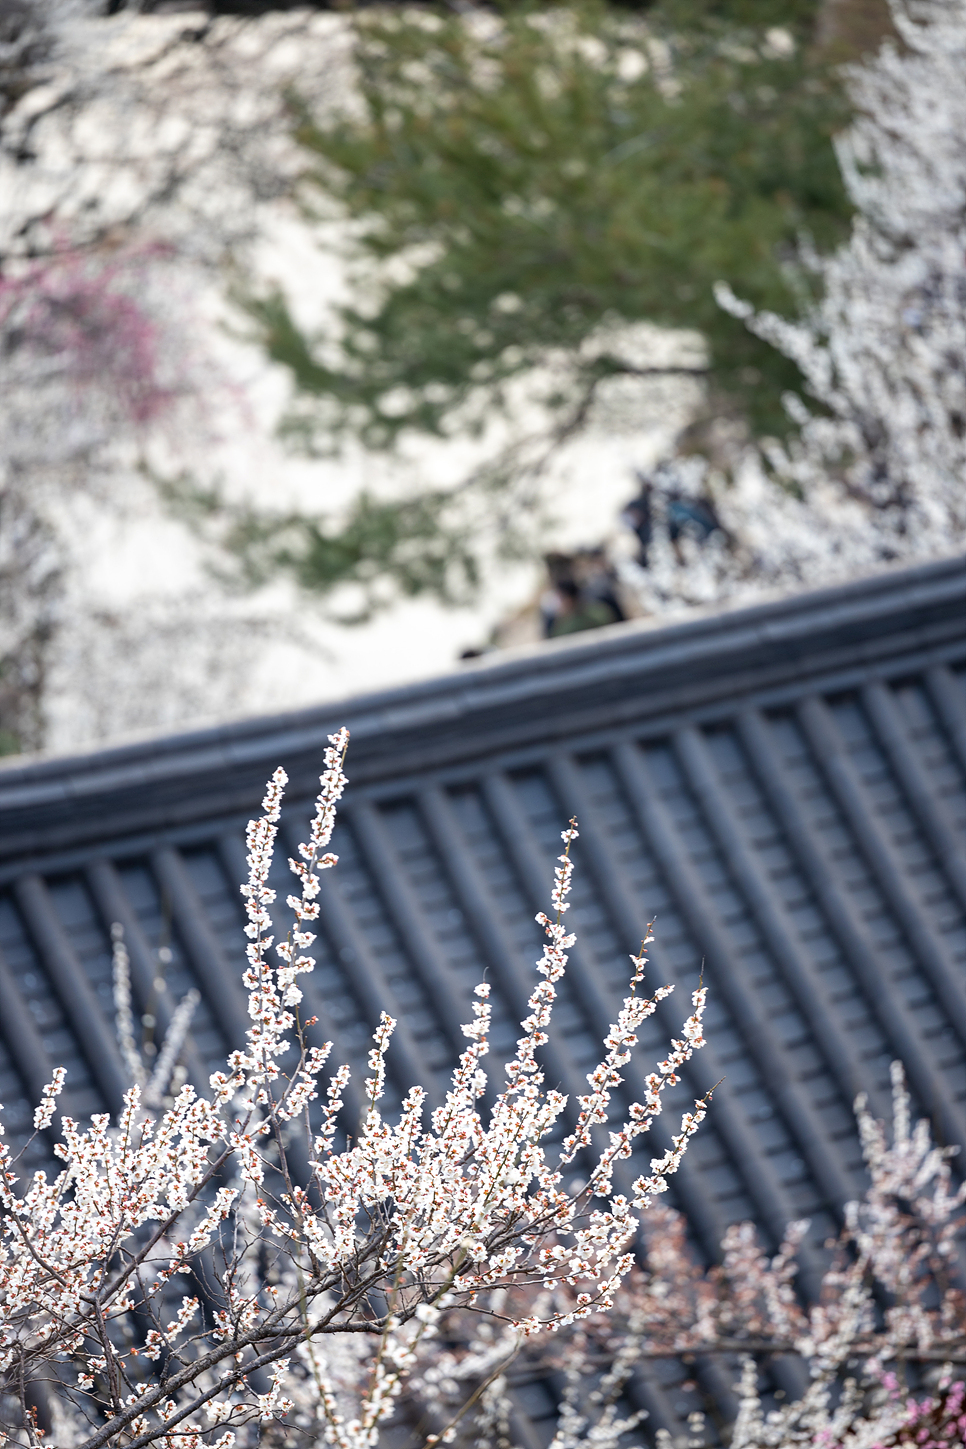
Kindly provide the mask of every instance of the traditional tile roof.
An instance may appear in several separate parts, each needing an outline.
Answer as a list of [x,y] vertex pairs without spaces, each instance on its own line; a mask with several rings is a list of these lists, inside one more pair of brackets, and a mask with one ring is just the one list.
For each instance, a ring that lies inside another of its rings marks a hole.
[[[241,982],[243,828],[276,764],[291,775],[277,885],[311,807],[326,735],[344,722],[352,729],[348,790],[336,834],[339,868],[323,877],[317,968],[306,992],[319,1040],[334,1036],[338,1057],[359,1066],[381,1008],[400,1018],[389,1061],[397,1096],[418,1079],[439,1095],[459,1047],[471,987],[485,971],[496,997],[495,1059],[510,1051],[540,948],[533,914],[546,905],[560,827],[574,813],[581,824],[572,923],[579,934],[557,1014],[563,1030],[546,1062],[551,1079],[576,1093],[621,998],[628,956],[656,916],[652,979],[678,982],[680,991],[648,1025],[639,1061],[647,1066],[675,1028],[702,968],[711,992],[709,1041],[678,1090],[675,1109],[725,1079],[674,1188],[699,1244],[712,1256],[727,1223],[751,1216],[774,1244],[788,1219],[809,1216],[819,1243],[863,1184],[851,1104],[859,1089],[888,1117],[888,1062],[902,1058],[919,1111],[931,1117],[940,1141],[966,1143],[966,574],[961,558],[672,626],[620,625],[508,659],[477,661],[446,677],[321,708],[72,757],[15,765],[0,771],[0,1094],[10,1137],[21,1135],[53,1063],[66,1065],[71,1110],[115,1109],[126,1082],[112,1027],[110,924],[124,925],[139,1010],[161,1030],[190,985],[202,991],[185,1067],[201,1083],[248,1026]],[[677,1432],[684,1407],[670,1371],[643,1389],[653,1421]],[[638,1066],[626,1078],[632,1097],[643,1074]],[[805,1287],[817,1271],[806,1253]]]

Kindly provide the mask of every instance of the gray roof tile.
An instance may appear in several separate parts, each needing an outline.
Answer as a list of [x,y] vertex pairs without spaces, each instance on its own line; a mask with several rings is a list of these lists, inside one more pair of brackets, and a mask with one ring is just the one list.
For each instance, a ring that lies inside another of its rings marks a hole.
[[[850,1103],[860,1089],[887,1115],[889,1061],[903,1058],[919,1111],[932,1118],[941,1141],[966,1143],[966,582],[961,559],[661,629],[627,624],[402,689],[310,711],[0,770],[0,1075],[10,1137],[22,1134],[51,1062],[66,1064],[72,1112],[116,1106],[123,1083],[110,1006],[110,924],[124,923],[138,1008],[164,1021],[191,984],[202,990],[186,1067],[199,1081],[245,1033],[241,898],[244,820],[257,811],[265,778],[280,763],[292,777],[274,883],[288,893],[285,862],[310,811],[326,734],[345,721],[353,728],[348,788],[334,843],[342,863],[323,883],[317,968],[306,990],[319,1042],[330,1034],[361,1080],[368,1035],[384,1006],[401,1020],[388,1060],[397,1098],[420,1077],[438,1098],[458,1049],[472,984],[485,972],[494,989],[496,1058],[510,1053],[540,947],[533,914],[545,905],[561,827],[572,812],[581,820],[572,921],[579,934],[558,1008],[561,1032],[546,1062],[551,1078],[576,1093],[621,999],[628,955],[657,916],[651,975],[690,992],[703,968],[710,989],[709,1042],[673,1093],[672,1113],[725,1077],[673,1191],[705,1253],[713,1255],[726,1223],[752,1215],[773,1243],[789,1218],[812,1214],[818,1243],[863,1181]],[[679,1431],[680,1370],[654,1364],[635,1387],[656,1425]],[[672,1000],[642,1031],[642,1063],[662,1047],[685,1002]],[[547,1411],[533,1386],[530,1434]],[[627,1094],[638,1091],[640,1067],[627,1071]],[[805,1284],[816,1283],[815,1252],[805,1264]],[[643,1152],[664,1146],[663,1126]]]

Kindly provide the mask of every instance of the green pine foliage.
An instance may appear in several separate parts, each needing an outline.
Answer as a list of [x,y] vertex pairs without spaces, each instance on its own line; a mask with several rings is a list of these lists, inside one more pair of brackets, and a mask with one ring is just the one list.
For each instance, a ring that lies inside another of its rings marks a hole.
[[[403,432],[445,435],[480,427],[504,405],[511,382],[549,357],[568,358],[567,382],[545,398],[564,432],[580,423],[601,379],[643,369],[620,354],[620,327],[640,322],[698,331],[706,343],[706,416],[739,418],[755,433],[779,433],[787,426],[780,396],[799,381],[795,367],[716,305],[712,288],[722,278],[756,307],[794,314],[807,294],[807,280],[793,259],[803,234],[822,250],[843,236],[849,216],[831,141],[847,117],[829,45],[819,46],[821,9],[813,0],[662,0],[644,14],[578,0],[567,7],[441,14],[431,10],[364,11],[356,18],[361,107],[323,122],[291,102],[307,159],[306,198],[333,202],[353,223],[358,295],[339,317],[340,338],[309,336],[297,326],[281,292],[245,302],[270,356],[290,369],[297,395],[287,427],[314,448],[349,432],[374,449],[391,447]],[[303,583],[325,588],[340,574],[332,547],[297,568]],[[438,560],[424,574],[426,587],[440,593]]]

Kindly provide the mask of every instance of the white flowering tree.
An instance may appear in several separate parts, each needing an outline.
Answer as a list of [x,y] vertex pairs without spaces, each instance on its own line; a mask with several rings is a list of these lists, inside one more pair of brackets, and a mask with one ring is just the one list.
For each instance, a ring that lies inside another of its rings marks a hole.
[[[83,741],[149,728],[172,728],[242,702],[251,672],[251,634],[295,641],[298,631],[257,608],[241,609],[203,579],[187,579],[178,591],[141,592],[136,607],[121,608],[92,579],[93,563],[110,549],[109,518],[135,522],[145,511],[164,521],[150,477],[154,459],[178,460],[209,437],[198,401],[198,377],[205,374],[211,399],[220,386],[216,360],[190,341],[192,315],[169,248],[149,244],[90,249],[65,243],[50,256],[0,269],[0,729],[0,754],[45,748],[53,739]],[[189,557],[193,540],[181,534]]]
[[[849,240],[830,256],[820,257],[802,244],[803,279],[810,271],[819,297],[796,322],[752,307],[722,282],[717,301],[801,369],[804,391],[785,398],[797,430],[785,446],[767,439],[749,450],[722,439],[723,466],[716,472],[703,458],[677,459],[654,482],[655,530],[645,569],[629,568],[628,579],[648,608],[752,595],[764,588],[830,581],[894,561],[914,563],[961,549],[966,541],[966,91],[966,3],[962,0],[889,0],[900,44],[887,40],[877,55],[846,70],[855,119],[835,143],[840,169],[856,213]],[[713,506],[720,528],[704,543],[686,536],[671,545],[661,510],[678,498],[700,498]]]
[[[966,1443],[966,1281],[963,1270],[966,1187],[951,1175],[955,1149],[936,1147],[926,1121],[913,1124],[902,1066],[893,1063],[893,1140],[859,1097],[855,1113],[870,1183],[862,1200],[844,1205],[844,1226],[831,1251],[816,1302],[806,1303],[795,1290],[797,1255],[810,1224],[791,1222],[776,1255],[767,1254],[752,1223],[733,1224],[721,1245],[721,1261],[708,1268],[696,1259],[682,1214],[658,1205],[645,1217],[646,1261],[624,1281],[610,1314],[581,1320],[550,1348],[538,1337],[521,1344],[509,1326],[497,1331],[492,1323],[447,1325],[445,1348],[436,1339],[424,1350],[407,1389],[442,1420],[459,1411],[470,1389],[477,1393],[463,1442],[513,1446],[513,1383],[556,1370],[565,1381],[551,1449],[617,1449],[647,1415],[628,1410],[628,1383],[643,1360],[713,1358],[736,1376],[737,1419],[731,1424],[721,1399],[690,1415],[688,1443],[695,1449],[728,1442],[732,1449],[887,1449],[904,1444],[946,1449]],[[776,1359],[798,1361],[804,1370],[789,1402],[771,1370]],[[563,1284],[547,1294],[547,1306],[565,1312],[575,1291]],[[657,1430],[655,1444],[671,1449],[667,1431]]]
[[[84,1125],[55,1114],[65,1072],[59,1068],[35,1114],[37,1131],[55,1130],[60,1171],[21,1183],[7,1148],[1,1152],[0,1365],[10,1443],[39,1444],[38,1386],[45,1386],[58,1446],[187,1449],[229,1445],[299,1411],[313,1438],[349,1449],[375,1444],[423,1344],[431,1338],[442,1314],[458,1307],[507,1321],[522,1339],[608,1309],[632,1262],[639,1217],[663,1191],[705,1113],[704,1102],[685,1114],[671,1149],[634,1180],[624,1164],[661,1109],[663,1093],[702,1041],[703,987],[693,994],[693,1011],[667,1056],[647,1078],[647,1096],[602,1143],[598,1137],[640,1026],[672,988],[639,995],[646,957],[634,957],[629,993],[562,1142],[558,1133],[568,1099],[546,1085],[538,1062],[573,939],[564,926],[576,824],[568,826],[551,896],[554,915],[538,917],[548,936],[516,1052],[488,1111],[484,1109],[490,1011],[488,985],[477,986],[467,1041],[443,1104],[427,1115],[425,1089],[414,1083],[394,1121],[384,1117],[385,1062],[395,1023],[384,1013],[369,1056],[363,1116],[342,1146],[336,1131],[350,1072],[343,1066],[321,1081],[330,1046],[306,1046],[298,977],[311,970],[320,871],[337,864],[327,849],[343,787],[347,731],[332,736],[309,840],[290,863],[302,889],[287,899],[295,925],[276,942],[270,910],[276,894],[267,884],[286,776],[278,769],[267,787],[263,815],[249,825],[247,988],[251,1021],[247,1046],[211,1077],[208,1097],[186,1084],[164,1110],[153,1109],[165,1083],[132,1084],[116,1123],[103,1113]],[[580,1156],[587,1185],[568,1191],[561,1170]],[[119,993],[121,1040],[132,1053],[123,988]],[[494,1295],[513,1289],[516,1299],[501,1312]],[[124,982],[123,949],[119,941],[115,973]],[[294,1041],[296,1065],[283,1070]]]
[[[945,1445],[962,1442],[966,1356],[966,1294],[961,1255],[964,1244],[966,1184],[954,1181],[950,1164],[958,1149],[937,1147],[926,1120],[913,1124],[903,1070],[897,1061],[892,1067],[894,1121],[891,1143],[883,1123],[873,1120],[863,1096],[856,1101],[857,1124],[870,1184],[863,1199],[844,1205],[844,1223],[815,1303],[803,1304],[794,1291],[795,1257],[809,1222],[791,1223],[778,1253],[771,1259],[763,1252],[752,1224],[735,1225],[724,1238],[721,1263],[707,1272],[694,1265],[679,1215],[663,1211],[650,1247],[648,1271],[626,1294],[626,1310],[637,1315],[634,1333],[641,1352],[729,1352],[744,1356],[739,1415],[731,1434],[731,1449],[782,1449],[795,1444],[842,1449],[866,1449],[904,1443]],[[809,1369],[807,1388],[787,1405],[764,1404],[759,1374],[762,1360],[781,1354],[799,1355]]]
[[[292,865],[302,890],[288,899],[296,926],[275,945],[267,883],[284,780],[280,771],[269,785],[263,817],[249,826],[249,1046],[212,1077],[210,1100],[184,1087],[173,1102],[165,1093],[195,1005],[192,992],[180,1006],[149,1074],[136,1046],[123,936],[115,930],[115,997],[120,1048],[134,1085],[119,1123],[55,1121],[60,1071],[35,1115],[38,1132],[56,1128],[62,1172],[21,1185],[6,1153],[2,1184],[3,1403],[9,1441],[26,1449],[51,1428],[58,1449],[103,1445],[290,1444],[293,1435],[346,1448],[444,1442],[509,1449],[527,1441],[516,1417],[514,1386],[551,1373],[560,1395],[551,1449],[616,1449],[648,1432],[628,1390],[642,1360],[713,1357],[737,1377],[738,1420],[727,1430],[733,1449],[886,1449],[905,1444],[948,1449],[965,1441],[966,1300],[961,1263],[966,1187],[952,1178],[953,1149],[936,1147],[926,1123],[913,1124],[901,1065],[893,1065],[894,1123],[891,1139],[860,1097],[855,1108],[870,1184],[863,1200],[849,1204],[815,1303],[796,1292],[796,1258],[809,1224],[792,1222],[775,1256],[766,1254],[751,1223],[729,1228],[716,1266],[696,1261],[682,1216],[655,1202],[705,1111],[686,1114],[672,1151],[631,1183],[625,1160],[701,1037],[704,990],[666,1060],[648,1077],[648,1097],[602,1147],[598,1135],[641,1023],[668,990],[639,996],[644,953],[634,959],[631,989],[562,1141],[565,1098],[545,1087],[538,1062],[571,940],[564,930],[574,823],[565,831],[543,956],[516,1054],[487,1112],[488,991],[478,987],[465,1050],[444,1103],[424,1120],[424,1090],[415,1085],[390,1121],[382,1093],[393,1022],[385,1016],[371,1048],[362,1119],[342,1146],[347,1068],[320,1080],[328,1050],[305,1045],[298,977],[309,969],[318,872],[336,863],[327,850],[343,781],[344,732],[332,738],[311,836]],[[800,1392],[782,1404],[768,1366],[777,1358],[807,1366]],[[725,1405],[691,1416],[689,1443],[715,1445]],[[578,1161],[588,1185],[566,1192],[560,1170]],[[646,1252],[638,1267],[630,1255],[641,1209]]]
[[256,411],[237,367],[228,367],[214,324],[227,262],[263,240],[302,163],[288,129],[285,89],[294,82],[320,105],[332,96],[344,71],[343,19],[300,11],[252,18],[139,13],[152,7],[106,6],[95,0],[6,0],[0,9],[0,669],[0,754],[194,722],[246,704],[251,629],[294,646],[299,628],[258,606],[244,614],[195,559],[198,528],[182,536],[176,586],[147,570],[134,603],[103,583],[125,567],[103,569],[104,556],[126,545],[141,518],[168,519],[152,479],[198,473],[210,482],[210,457],[226,439],[253,427]]
[[0,411],[4,420],[0,442],[0,629],[0,750],[39,748],[43,742],[44,698],[53,645],[63,617],[77,497],[104,494],[118,468],[118,454],[171,408],[177,397],[177,381],[164,355],[166,338],[144,302],[154,258],[146,251],[97,256],[64,250],[49,258],[0,273]]

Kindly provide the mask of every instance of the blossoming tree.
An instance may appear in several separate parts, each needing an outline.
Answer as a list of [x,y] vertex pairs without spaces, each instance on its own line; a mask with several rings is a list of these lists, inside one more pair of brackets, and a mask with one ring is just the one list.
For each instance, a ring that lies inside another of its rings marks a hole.
[[788,272],[800,288],[804,308],[796,320],[753,304],[734,277],[716,286],[717,303],[773,348],[776,367],[793,361],[803,383],[783,398],[794,429],[784,442],[762,434],[750,441],[738,430],[721,427],[703,453],[671,457],[650,474],[634,507],[647,515],[647,540],[638,562],[619,562],[626,584],[649,613],[690,603],[751,600],[766,590],[834,582],[891,563],[920,563],[966,547],[966,269],[966,5],[963,0],[888,0],[897,40],[888,39],[875,54],[844,69],[854,118],[834,142],[841,176],[855,213],[849,237],[837,249],[821,256],[806,235]]
[[[58,1068],[34,1117],[37,1132],[55,1128],[60,1172],[21,1184],[7,1148],[0,1151],[0,1203],[2,1207],[0,1387],[15,1419],[9,1440],[23,1447],[41,1442],[37,1398],[46,1384],[58,1444],[228,1448],[245,1426],[270,1425],[295,1409],[287,1383],[311,1381],[314,1437],[350,1449],[374,1444],[423,1343],[451,1308],[499,1316],[493,1293],[514,1290],[513,1329],[525,1338],[608,1309],[632,1265],[638,1218],[665,1189],[706,1109],[703,1101],[684,1117],[671,1149],[636,1178],[625,1167],[635,1144],[661,1110],[663,1092],[702,1043],[705,988],[698,988],[680,1039],[647,1079],[647,1095],[602,1142],[611,1096],[644,1022],[671,987],[643,996],[644,948],[634,960],[629,993],[563,1136],[566,1097],[545,1084],[539,1061],[573,936],[564,927],[576,822],[567,827],[551,896],[554,914],[538,916],[547,938],[516,1053],[486,1111],[489,987],[477,986],[466,1041],[443,1104],[425,1116],[426,1090],[414,1083],[395,1121],[384,1117],[385,1060],[396,1022],[384,1014],[372,1043],[362,1119],[343,1143],[337,1132],[350,1072],[343,1066],[321,1081],[331,1046],[307,1047],[298,978],[311,969],[320,872],[337,864],[328,848],[342,789],[347,730],[331,736],[309,840],[290,863],[302,889],[287,898],[295,923],[284,939],[274,938],[268,879],[286,776],[278,769],[268,785],[261,818],[248,825],[249,879],[242,887],[248,915],[248,1045],[211,1076],[207,1098],[187,1084],[162,1112],[148,1110],[164,1083],[132,1084],[116,1124],[104,1113],[85,1125],[55,1114],[65,1073]],[[365,1365],[364,1383],[345,1415],[337,1366],[348,1357]],[[580,1157],[587,1185],[567,1190],[561,1169]]]
[[[443,1334],[421,1346],[405,1393],[438,1422],[449,1423],[475,1394],[459,1443],[508,1447],[525,1441],[515,1433],[513,1389],[519,1383],[556,1371],[563,1381],[551,1449],[614,1449],[640,1440],[645,1412],[633,1410],[632,1378],[644,1361],[674,1358],[720,1365],[711,1390],[690,1417],[687,1443],[694,1449],[729,1443],[732,1449],[889,1449],[908,1444],[943,1449],[966,1442],[966,1285],[961,1257],[966,1219],[966,1185],[952,1178],[953,1149],[937,1147],[926,1122],[912,1123],[903,1069],[893,1063],[893,1140],[860,1097],[855,1110],[870,1184],[862,1200],[844,1205],[844,1228],[832,1244],[817,1299],[809,1304],[795,1291],[796,1259],[810,1224],[793,1221],[773,1257],[764,1250],[753,1223],[734,1224],[723,1239],[720,1262],[709,1267],[696,1260],[681,1213],[656,1205],[645,1218],[646,1258],[619,1289],[612,1312],[577,1321],[562,1339],[520,1338],[511,1325],[450,1314]],[[344,1391],[362,1397],[366,1363],[342,1364]],[[564,1283],[547,1292],[543,1311],[567,1312],[575,1290]],[[657,1428],[654,1444],[670,1449],[668,1430]],[[310,1384],[295,1396],[311,1402]]]
[[87,254],[65,246],[52,256],[0,272],[0,349],[4,358],[0,395],[4,423],[0,447],[0,675],[0,753],[43,744],[45,695],[54,641],[63,618],[71,551],[79,526],[73,512],[79,496],[103,496],[119,469],[119,454],[174,407],[178,387],[165,355],[165,336],[144,300],[158,259],[157,248],[123,249],[110,256]]
[[744,538],[746,559],[767,576],[829,577],[892,560],[918,561],[963,547],[966,532],[966,276],[963,264],[966,238],[966,5],[962,0],[889,0],[902,49],[887,41],[877,55],[847,73],[857,117],[836,144],[840,168],[856,213],[849,241],[827,258],[805,257],[819,277],[822,298],[797,322],[754,309],[722,284],[717,300],[798,367],[805,381],[804,395],[785,399],[799,430],[787,446],[763,443],[763,455],[784,491],[762,481],[761,470],[749,469],[732,496],[720,495],[731,533]]
[[[197,564],[197,519],[173,543],[174,563],[155,537],[148,567],[135,569],[136,596],[124,579],[143,519],[155,517],[166,532],[180,519],[169,486],[159,498],[158,478],[211,480],[232,466],[219,450],[256,426],[247,365],[232,359],[216,324],[228,258],[235,263],[270,232],[302,161],[289,133],[284,91],[292,82],[322,105],[342,84],[345,21],[302,9],[250,17],[146,13],[157,6],[104,5],[95,0],[5,0],[0,9],[0,470],[0,753],[48,748],[185,722],[244,707],[252,630],[294,643],[299,627],[258,606],[245,613]],[[104,558],[117,550],[125,562],[105,570]]]

